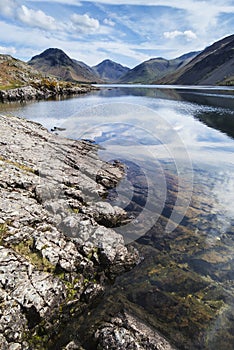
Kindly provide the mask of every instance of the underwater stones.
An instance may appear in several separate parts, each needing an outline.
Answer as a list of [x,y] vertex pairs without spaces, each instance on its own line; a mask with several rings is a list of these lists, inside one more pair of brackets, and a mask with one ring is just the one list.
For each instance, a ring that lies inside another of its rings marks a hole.
[[141,321],[128,313],[124,312],[119,314],[111,319],[108,323],[104,324],[96,331],[95,336],[98,342],[98,348],[105,350],[111,349],[116,350],[126,350],[124,349],[141,350],[145,349],[154,350],[175,350],[175,348],[170,345],[169,342],[158,333],[154,331],[149,327],[147,326]]

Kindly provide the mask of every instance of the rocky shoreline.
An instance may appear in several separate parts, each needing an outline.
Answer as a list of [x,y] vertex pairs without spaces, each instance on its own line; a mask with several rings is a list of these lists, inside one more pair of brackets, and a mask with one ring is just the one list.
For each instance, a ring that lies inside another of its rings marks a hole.
[[46,84],[37,83],[33,83],[29,85],[17,88],[5,90],[0,90],[0,102],[5,103],[9,102],[22,101],[38,100],[52,98],[60,96],[69,96],[82,94],[90,92],[98,89],[91,85],[82,85],[78,86],[74,84],[70,83],[62,84],[62,85],[58,83],[54,84],[50,82]]
[[112,229],[128,220],[127,214],[123,209],[112,206],[103,200],[110,189],[115,187],[124,175],[124,168],[119,162],[105,163],[98,158],[98,146],[85,141],[74,141],[51,134],[41,125],[18,118],[1,115],[0,144],[0,190],[2,199],[0,206],[0,350],[49,349],[164,349],[169,350],[174,349],[164,338],[132,314],[123,310],[105,322],[97,324],[92,331],[92,347],[82,343],[82,336],[71,331],[62,337],[63,326],[72,319],[74,323],[81,315],[85,318],[102,297],[106,289],[117,277],[140,263],[140,255],[134,247],[125,245],[123,238]]

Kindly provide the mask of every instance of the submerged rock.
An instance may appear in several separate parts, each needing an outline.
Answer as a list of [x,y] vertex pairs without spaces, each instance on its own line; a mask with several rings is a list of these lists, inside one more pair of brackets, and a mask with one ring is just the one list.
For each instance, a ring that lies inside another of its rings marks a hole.
[[118,350],[123,350],[127,349],[136,350],[146,349],[153,350],[175,350],[175,348],[171,346],[167,340],[158,333],[154,331],[139,320],[128,313],[124,312],[111,319],[110,323],[103,324],[96,332],[95,334],[98,344],[98,349],[109,350],[107,349]]

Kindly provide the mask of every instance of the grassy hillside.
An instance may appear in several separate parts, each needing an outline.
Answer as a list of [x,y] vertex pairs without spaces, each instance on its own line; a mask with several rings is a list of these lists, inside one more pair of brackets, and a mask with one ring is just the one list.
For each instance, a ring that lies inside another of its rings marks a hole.
[[31,67],[27,64],[10,56],[11,55],[6,55],[0,54],[0,89],[8,89],[23,86],[35,81],[42,80],[42,74],[37,71]]

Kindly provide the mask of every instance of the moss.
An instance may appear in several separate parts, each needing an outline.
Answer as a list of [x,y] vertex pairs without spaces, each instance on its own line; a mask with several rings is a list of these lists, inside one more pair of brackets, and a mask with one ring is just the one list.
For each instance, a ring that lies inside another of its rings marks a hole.
[[19,82],[14,82],[16,83],[12,83],[4,85],[0,85],[0,90],[8,90],[22,87],[24,86],[23,84]]
[[4,223],[0,224],[0,236],[5,235],[7,233],[8,229],[8,225],[5,221]]
[[[71,281],[73,282],[68,281],[66,274],[63,270],[62,272],[56,273],[55,271],[55,276],[61,280],[64,284],[66,287],[67,292],[67,296],[66,299],[65,304],[69,301],[71,301],[75,299],[77,295],[77,291],[78,293],[76,286],[80,281],[80,279],[78,276]],[[63,308],[63,304],[62,306],[60,306],[62,312]]]
[[37,171],[30,167],[23,164],[17,163],[19,162],[12,161],[8,159],[7,159],[4,157],[0,156],[0,161],[2,161],[10,165],[12,165],[26,172],[31,172],[29,173],[37,174]]
[[93,257],[97,254],[98,254],[99,249],[96,247],[94,247],[89,253],[87,256],[87,259],[92,260]]
[[34,245],[33,239],[29,240],[20,242],[18,245],[13,245],[11,248],[28,260],[29,260],[31,264],[37,268],[39,270],[46,272],[54,272],[55,268],[55,266],[51,264],[49,260],[43,257],[39,251],[33,251],[33,243]]
[[26,334],[24,334],[24,339],[26,340],[30,347],[30,349],[39,350],[44,350],[48,349],[49,336],[48,332],[45,328],[45,323],[43,320],[34,330],[33,334],[29,332],[26,332]]
[[5,222],[1,224],[0,225],[0,245],[4,244],[2,243],[4,242],[2,242],[7,235],[8,235],[9,229],[8,227],[9,223],[10,222],[5,221],[7,222]]

